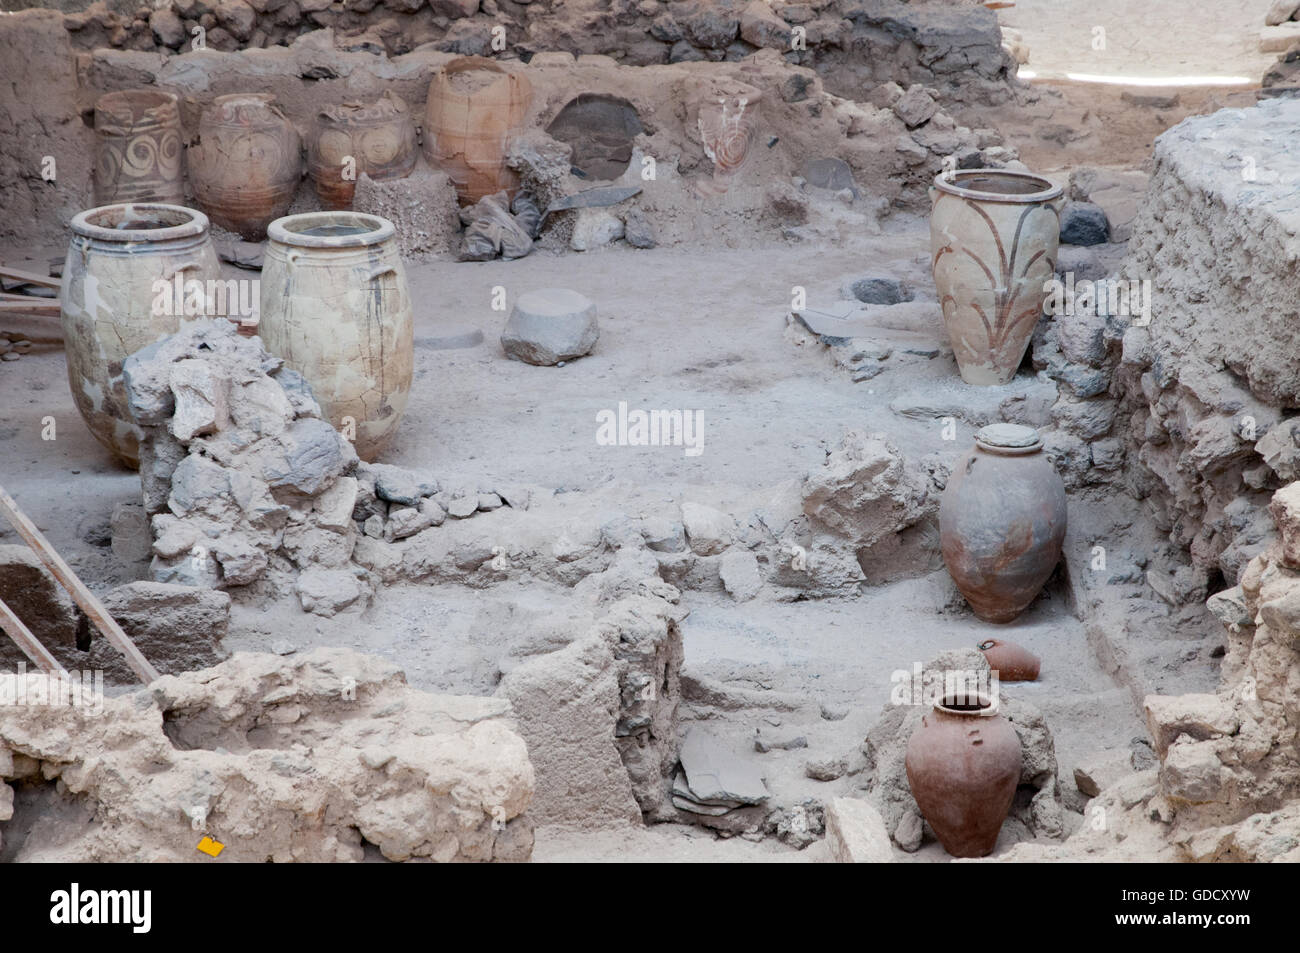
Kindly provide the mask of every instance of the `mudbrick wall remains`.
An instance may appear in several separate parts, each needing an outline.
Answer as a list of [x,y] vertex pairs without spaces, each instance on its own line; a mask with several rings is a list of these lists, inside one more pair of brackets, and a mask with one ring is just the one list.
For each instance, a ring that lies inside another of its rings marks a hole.
[[[32,77],[31,85],[0,87],[0,170],[0,205],[11,212],[0,225],[0,238],[57,246],[66,241],[65,223],[92,204],[92,166],[95,154],[94,103],[106,91],[153,85],[178,94],[186,137],[192,145],[201,111],[219,95],[253,89],[272,92],[308,142],[321,105],[397,93],[421,122],[432,71],[462,52],[488,52],[525,72],[534,89],[524,146],[512,159],[545,200],[592,184],[569,174],[569,146],[549,138],[543,130],[578,94],[598,92],[623,98],[636,110],[644,132],[635,137],[633,157],[622,183],[643,187],[635,205],[664,245],[698,234],[698,216],[710,215],[710,236],[730,242],[752,240],[755,221],[796,241],[822,229],[874,227],[876,219],[899,206],[920,210],[926,205],[925,186],[950,155],[964,167],[1003,164],[1016,158],[996,131],[961,126],[950,113],[980,85],[949,81],[977,61],[992,68],[997,90],[1011,88],[991,62],[1002,63],[996,21],[988,19],[979,38],[935,25],[979,8],[901,5],[896,17],[872,26],[868,34],[892,39],[917,65],[899,68],[897,58],[849,48],[842,55],[873,75],[853,79],[848,65],[818,73],[775,41],[713,56],[655,60],[615,59],[578,48],[579,60],[561,40],[501,52],[448,42],[423,42],[416,50],[350,41],[342,21],[358,14],[339,5],[338,17],[315,18],[282,37],[288,46],[212,43],[199,50],[113,42],[114,29],[68,30],[80,17],[96,24],[108,14],[32,10],[0,19],[0,57],[14,74]],[[747,161],[725,194],[700,197],[690,185],[714,171],[690,105],[718,82],[740,82],[761,92]],[[450,186],[421,160],[411,178],[389,183],[371,210],[395,217],[407,255],[447,252],[458,229]],[[848,165],[842,175],[820,182],[807,163],[824,158]],[[318,208],[315,192],[304,174],[291,213]],[[580,33],[597,45],[623,43],[618,31],[592,28]],[[571,234],[573,211],[553,218],[549,234]],[[656,159],[656,180],[648,186],[641,174],[643,157]],[[539,30],[568,20],[538,17]],[[428,210],[412,219],[399,212],[411,207]]]

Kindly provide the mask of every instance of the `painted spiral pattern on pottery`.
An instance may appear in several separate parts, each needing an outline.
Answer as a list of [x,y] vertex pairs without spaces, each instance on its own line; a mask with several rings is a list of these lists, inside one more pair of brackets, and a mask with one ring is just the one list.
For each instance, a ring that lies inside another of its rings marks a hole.
[[719,97],[716,105],[702,107],[697,121],[705,153],[715,164],[715,176],[733,176],[747,160],[756,129],[756,118],[748,98],[744,96],[734,97]]
[[182,143],[178,112],[174,101],[156,101],[156,95],[132,98],[130,93],[104,96],[96,108],[97,145],[93,175],[96,205],[104,205],[126,201],[130,202],[151,201],[178,203],[182,200]]

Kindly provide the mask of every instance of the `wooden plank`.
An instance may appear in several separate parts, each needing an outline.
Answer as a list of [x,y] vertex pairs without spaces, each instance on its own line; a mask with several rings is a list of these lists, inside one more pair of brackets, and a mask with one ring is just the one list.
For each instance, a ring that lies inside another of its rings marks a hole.
[[61,279],[16,269],[9,266],[0,264],[0,277],[11,280],[30,284],[34,284],[57,289],[61,288]]
[[[10,298],[0,299],[0,311],[26,313],[46,315],[60,315],[60,305],[57,300],[41,299],[28,297],[23,301],[17,301]],[[28,301],[40,303],[27,304]]]
[[161,676],[111,616],[105,607],[81,581],[34,524],[20,509],[11,496],[0,486],[0,515],[4,515],[31,547],[95,625],[108,640],[125,658],[128,664],[146,686]]
[[0,626],[35,665],[47,674],[67,674],[64,669],[5,602],[0,598]]

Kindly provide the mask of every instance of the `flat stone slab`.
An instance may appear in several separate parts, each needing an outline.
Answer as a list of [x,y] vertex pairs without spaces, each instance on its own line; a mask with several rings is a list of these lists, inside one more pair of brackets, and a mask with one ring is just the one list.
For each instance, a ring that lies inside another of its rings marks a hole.
[[744,804],[759,804],[770,796],[758,765],[736,753],[730,746],[713,735],[695,727],[688,734],[682,744],[679,757],[693,798],[699,801],[732,801]]

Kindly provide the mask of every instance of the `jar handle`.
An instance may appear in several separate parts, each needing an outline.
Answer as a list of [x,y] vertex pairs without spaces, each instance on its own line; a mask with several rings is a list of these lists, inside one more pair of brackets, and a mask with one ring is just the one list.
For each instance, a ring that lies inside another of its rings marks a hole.
[[366,279],[372,281],[386,274],[391,273],[396,275],[396,267],[390,264],[388,265],[380,265],[371,269]]
[[189,260],[166,270],[163,276],[165,280],[170,280],[178,273],[187,270],[196,270],[200,267],[198,262],[193,260]]

